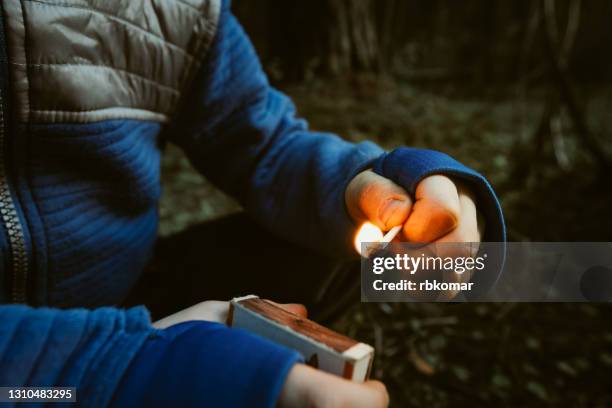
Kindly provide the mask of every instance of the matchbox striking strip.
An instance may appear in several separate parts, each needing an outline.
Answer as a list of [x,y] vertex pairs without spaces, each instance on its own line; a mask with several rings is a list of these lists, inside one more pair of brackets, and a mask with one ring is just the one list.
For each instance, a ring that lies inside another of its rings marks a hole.
[[358,382],[362,382],[368,379],[372,363],[374,350],[371,346],[356,341],[333,331],[310,320],[301,317],[285,310],[273,303],[253,295],[233,299],[230,304],[230,311],[228,317],[228,326],[245,329],[300,352],[308,364],[327,372]]

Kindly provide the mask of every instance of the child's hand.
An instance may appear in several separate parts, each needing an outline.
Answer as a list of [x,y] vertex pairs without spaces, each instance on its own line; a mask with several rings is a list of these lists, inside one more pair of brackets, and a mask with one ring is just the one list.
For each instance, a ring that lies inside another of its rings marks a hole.
[[[279,407],[356,407],[373,408],[386,407],[388,403],[388,396],[384,385],[376,381],[369,381],[363,384],[357,384],[333,375],[314,369],[303,364],[296,364],[289,373],[282,390],[278,403]],[[229,302],[219,301],[205,301],[160,320],[152,324],[160,330],[186,321],[202,320],[226,323],[229,306]],[[302,304],[278,304],[283,308],[302,317],[307,319],[307,310]]]
[[484,227],[482,219],[478,216],[473,193],[461,183],[442,175],[432,175],[422,180],[417,186],[414,201],[404,189],[390,180],[378,175],[370,169],[357,175],[349,184],[345,193],[345,201],[351,217],[357,222],[369,221],[386,231],[395,226],[403,224],[403,238],[408,241],[421,243],[438,242],[480,242],[483,235]]
[[[278,406],[283,408],[306,407],[347,407],[382,408],[388,405],[388,396],[384,385],[377,381],[369,381],[363,384],[354,383],[336,376],[314,369],[303,364],[296,364],[289,372],[278,401]],[[187,321],[202,320],[226,323],[229,306],[229,302],[219,301],[205,301],[155,322],[154,326],[160,330]],[[279,304],[285,309],[302,317],[307,318],[307,309],[301,304]]]
[[343,407],[362,408],[382,408],[387,407],[389,399],[385,386],[381,382],[375,381],[368,381],[362,384],[352,382],[330,374],[317,370],[303,364],[296,364],[290,371],[279,398],[278,404],[279,408],[319,407],[339,408]]

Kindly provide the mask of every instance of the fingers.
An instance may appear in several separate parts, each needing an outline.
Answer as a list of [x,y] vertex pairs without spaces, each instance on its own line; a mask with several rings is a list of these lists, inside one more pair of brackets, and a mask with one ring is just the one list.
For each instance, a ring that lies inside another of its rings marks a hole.
[[340,381],[346,382],[347,394],[348,398],[337,405],[339,407],[343,407],[347,406],[361,408],[380,408],[387,407],[389,402],[389,397],[385,386],[380,381],[368,381],[362,384],[359,384],[341,379]]
[[361,408],[383,408],[388,406],[389,399],[387,391],[384,385],[377,381],[368,381],[362,384],[349,381],[302,364],[296,364],[290,371],[282,390],[278,402],[278,407],[323,407],[340,408],[344,407]]
[[372,404],[371,406],[378,407],[387,407],[389,403],[389,396],[386,387],[382,382],[374,380],[369,381],[361,385],[371,390],[370,397]]
[[[477,256],[484,231],[484,223],[483,219],[477,211],[475,201],[475,197],[472,192],[461,183],[457,183],[461,211],[457,227],[448,234],[436,241],[436,243],[442,243],[445,245],[434,245],[435,249],[435,256],[456,258],[463,257],[468,258]],[[445,280],[456,282],[469,282],[475,270],[470,267],[465,267],[462,271],[456,270],[445,275]],[[455,297],[458,291],[448,291],[440,294],[439,300],[443,298],[449,300]]]
[[410,213],[412,205],[412,200],[407,192],[401,187],[390,180],[380,176],[372,171],[368,170],[357,175],[349,184],[345,193],[345,201],[350,215],[356,222],[369,221],[376,225],[384,231],[388,230],[394,226],[400,225],[404,223]]
[[405,190],[395,183],[368,170],[361,173],[354,178],[346,189],[345,199],[348,211],[354,220],[359,222],[368,220],[385,231],[397,225],[404,225],[403,232],[404,238],[410,242],[480,242],[483,234],[484,225],[476,209],[475,198],[472,192],[460,182],[455,182],[443,175],[434,175],[425,178],[417,185],[414,202]]
[[[484,219],[477,211],[474,194],[462,184],[458,182],[457,186],[460,205],[460,214],[456,228],[435,242],[444,243],[458,243],[462,242],[477,243],[481,242],[484,232]],[[471,247],[472,252],[469,254],[463,254],[463,256],[473,256],[478,250],[478,244]]]
[[456,183],[446,176],[436,175],[426,177],[417,186],[414,203],[410,196],[403,188],[391,181],[368,170],[361,173],[352,180],[346,190],[345,199],[348,211],[355,221],[360,222],[368,220],[385,231],[397,225],[403,224],[404,237],[407,241],[429,243],[445,238],[443,242],[479,242],[482,235],[483,223],[478,221],[474,198],[471,192],[460,183]]
[[372,380],[361,383],[356,383],[324,372],[318,371],[321,383],[316,388],[316,390],[325,390],[328,394],[321,396],[324,398],[317,404],[313,406],[330,407],[336,407],[340,408],[344,407],[361,408],[384,408],[388,406],[389,402],[389,396],[386,388],[382,382]]
[[415,194],[416,201],[412,207],[412,211],[403,229],[404,235],[407,240],[413,242],[432,242],[444,236],[454,230],[459,223],[461,212],[461,205],[457,188],[453,182],[448,177],[440,175],[433,175],[422,180],[417,186]]

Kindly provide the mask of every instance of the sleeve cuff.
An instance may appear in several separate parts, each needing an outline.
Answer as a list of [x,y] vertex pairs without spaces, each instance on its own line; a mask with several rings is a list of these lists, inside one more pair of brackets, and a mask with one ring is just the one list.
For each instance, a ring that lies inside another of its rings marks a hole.
[[245,406],[260,407],[274,407],[290,369],[294,364],[303,360],[299,353],[242,330],[228,328],[221,324],[206,322],[187,322],[157,332],[156,336],[147,341],[129,368],[115,396],[113,406],[182,406],[241,407]]

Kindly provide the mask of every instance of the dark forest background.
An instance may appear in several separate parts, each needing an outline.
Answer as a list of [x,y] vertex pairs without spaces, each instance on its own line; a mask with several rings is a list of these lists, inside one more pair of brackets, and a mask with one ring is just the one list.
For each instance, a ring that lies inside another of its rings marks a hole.
[[278,80],[299,81],[321,74],[344,75],[358,71],[384,73],[412,80],[461,80],[473,82],[491,81],[498,83],[541,78],[544,66],[549,63],[546,54],[549,40],[558,55],[578,79],[590,82],[608,79],[612,63],[611,58],[602,58],[609,38],[609,18],[612,12],[612,4],[604,0],[461,0],[318,0],[302,1],[262,0],[258,1],[234,0],[234,11],[250,34],[263,60]]
[[[486,174],[500,195],[508,223],[510,241],[612,241],[612,91],[612,1],[600,0],[233,0],[233,10],[253,40],[272,83],[293,97],[299,111],[315,129],[335,132],[350,140],[372,139],[386,148],[407,145],[443,150]],[[393,406],[555,406],[602,407],[612,405],[612,308],[604,304],[355,304],[331,324],[338,330],[374,344],[378,351],[374,374],[388,385]],[[239,211],[240,207],[196,174],[178,149],[169,147],[164,159],[164,195],[161,207],[161,234],[165,237],[198,223]]]

